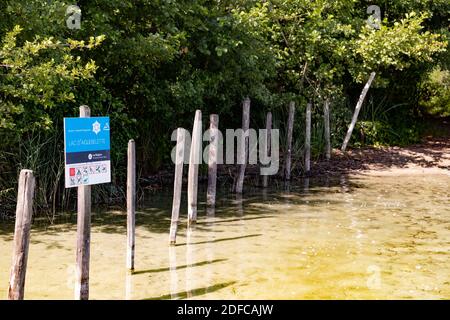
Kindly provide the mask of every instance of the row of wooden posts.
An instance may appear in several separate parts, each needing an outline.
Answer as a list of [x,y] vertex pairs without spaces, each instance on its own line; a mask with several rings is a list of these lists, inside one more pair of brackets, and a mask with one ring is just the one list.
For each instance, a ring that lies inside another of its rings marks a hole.
[[[17,300],[24,298],[25,279],[27,263],[35,184],[35,178],[32,171],[27,169],[20,171],[16,213],[13,254],[8,293],[8,299]],[[78,207],[77,226],[76,274],[75,299],[88,299],[89,295],[90,228],[91,222],[91,186],[79,186],[78,190],[77,207]],[[128,144],[127,187],[127,243],[126,266],[129,270],[134,270],[135,240],[136,161],[134,140],[130,140]],[[201,111],[197,110],[195,115],[190,157],[188,185],[188,224],[195,222],[197,217],[197,201],[198,161],[192,161],[200,157],[200,152],[191,152],[198,149],[201,143],[201,130],[200,125]],[[185,131],[180,128],[177,132],[176,160],[173,204],[169,239],[171,244],[175,244],[181,198],[182,178],[184,155]],[[207,203],[208,207],[214,207],[216,191],[218,139],[218,115],[210,115],[210,122],[211,135],[210,140]],[[354,112],[353,117],[342,145],[341,151],[345,152],[353,131],[366,96],[371,85],[377,73],[372,72],[361,93]],[[295,110],[295,103],[291,102],[289,106],[285,170],[285,177],[288,181],[291,176],[292,139]],[[241,147],[241,163],[235,187],[236,194],[242,193],[248,152],[248,135]],[[310,172],[311,122],[311,103],[308,103],[306,109],[305,172]],[[327,159],[331,158],[330,124],[330,105],[327,99],[324,104],[324,123],[326,154]],[[242,126],[244,133],[249,129],[250,115],[250,99],[246,98],[243,103],[243,117]],[[272,115],[269,111],[266,120],[267,137],[270,142],[270,133],[272,126]],[[86,106],[80,106],[80,117],[90,117],[90,109]],[[263,186],[268,187],[268,176],[263,176]],[[270,143],[266,143],[267,155],[271,152]]]
[[[188,203],[188,227],[197,221],[198,168],[199,158],[201,154],[202,135],[201,130],[201,121],[202,115],[201,110],[197,110],[195,114],[189,158],[188,187],[187,191]],[[180,207],[182,191],[182,182],[186,139],[184,128],[178,128],[175,161],[174,190],[169,240],[170,244],[175,244],[180,212]],[[218,130],[219,118],[218,114],[210,114],[210,131],[208,157],[208,184],[206,197],[207,209],[214,209],[216,198],[217,170],[217,161],[219,137]],[[243,189],[249,144],[248,132],[250,123],[250,99],[246,98],[243,102],[242,127],[244,134],[244,143],[240,144],[239,154],[241,158],[233,188],[237,194],[241,194]],[[295,102],[290,102],[289,107],[285,164],[285,180],[291,180],[292,155],[292,146],[295,111]],[[310,164],[311,158],[311,110],[312,104],[308,103],[306,107],[305,150],[305,172],[309,173],[311,168]],[[324,119],[326,150],[326,158],[331,159],[330,122],[330,115],[329,100],[324,103]],[[267,143],[264,144],[267,149],[265,154],[270,155],[272,122],[272,112],[267,112],[266,119]],[[263,187],[268,187],[268,175],[263,175]]]
[[[24,298],[25,281],[33,206],[33,201],[35,185],[35,178],[32,170],[22,170],[20,174],[17,203],[13,254],[8,293],[8,299],[19,300]],[[77,193],[77,227],[75,300],[85,300],[89,298],[89,273],[90,251],[91,221],[91,186],[79,186]],[[127,240],[126,269],[134,271],[135,251],[135,222],[136,200],[136,149],[134,140],[130,140],[128,144],[127,185]],[[195,223],[197,219],[198,165],[201,154],[201,121],[202,113],[198,109],[195,114],[189,159],[188,184],[188,225]],[[173,203],[169,237],[170,244],[175,244],[179,217],[182,189],[183,168],[186,138],[184,129],[178,127],[177,132],[176,159],[174,181]],[[220,117],[214,113],[210,117],[210,140],[208,170],[207,204],[208,208],[214,208],[216,203],[217,161],[219,137],[218,126]],[[295,102],[290,102],[289,107],[285,170],[285,177],[288,181],[291,177],[292,146],[295,109]],[[248,135],[246,135],[240,149],[241,159],[234,189],[239,194],[243,192],[246,164],[248,157]],[[311,104],[307,103],[306,111],[305,172],[310,171],[311,113]],[[329,118],[329,103],[326,101],[324,109],[326,150],[327,160],[331,154]],[[246,98],[243,103],[242,130],[248,133],[250,121],[250,99]],[[270,142],[270,133],[272,129],[272,115],[269,111],[266,118],[267,138]],[[86,106],[80,106],[80,117],[90,117],[90,109]],[[263,176],[263,186],[268,187],[268,176]],[[270,154],[270,143],[265,143],[268,149],[266,154]]]

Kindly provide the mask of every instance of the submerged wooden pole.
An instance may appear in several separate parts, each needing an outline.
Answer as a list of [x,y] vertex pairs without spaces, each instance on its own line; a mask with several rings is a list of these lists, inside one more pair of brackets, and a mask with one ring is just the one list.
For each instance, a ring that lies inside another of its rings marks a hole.
[[306,114],[306,121],[305,150],[305,172],[308,173],[310,172],[310,164],[311,144],[311,107],[312,107],[311,103],[307,103]]
[[[77,206],[78,210],[77,221],[77,240],[76,263],[76,272],[75,295],[75,300],[87,300],[89,297],[89,271],[90,249],[91,210],[91,186],[79,186],[78,189]],[[90,117],[90,110],[88,106],[80,106],[80,117]]]
[[128,270],[134,270],[135,250],[135,217],[136,203],[135,205],[136,197],[136,164],[135,141],[131,139],[128,143],[128,149],[127,153],[128,157],[127,172],[127,255],[126,266]]
[[14,243],[9,285],[8,292],[8,300],[23,300],[27,265],[31,223],[33,208],[33,203],[35,184],[35,179],[32,170],[21,170],[19,178],[18,194],[17,198],[16,215],[14,238]]
[[216,202],[216,194],[217,172],[217,158],[219,138],[218,130],[218,126],[219,118],[217,114],[210,114],[210,140],[208,162],[208,177],[207,200],[207,207],[214,207]]
[[185,286],[186,298],[192,298],[193,294],[193,289],[196,288],[195,284],[197,279],[195,278],[196,269],[194,266],[196,260],[194,246],[192,241],[194,229],[189,225],[186,231],[186,258],[185,281]]
[[324,127],[325,143],[326,159],[330,161],[331,155],[331,148],[330,127],[330,110],[329,106],[330,104],[328,99],[327,99],[324,104]]
[[[268,112],[266,116],[266,153],[267,157],[270,157],[271,149],[271,139],[272,119],[272,113],[270,112]],[[268,184],[268,175],[263,175],[263,187],[266,188],[267,188]]]
[[288,123],[287,130],[287,144],[285,172],[285,178],[286,180],[290,180],[291,176],[291,172],[292,152],[292,144],[293,130],[295,111],[295,102],[290,102],[289,107]]
[[341,149],[342,152],[345,152],[353,131],[358,118],[358,116],[366,96],[369,89],[377,73],[373,72],[370,75],[369,79],[366,84],[362,91],[355,109],[353,117],[345,138],[342,146]]
[[174,186],[172,212],[170,229],[169,242],[172,245],[176,243],[176,237],[178,225],[181,199],[182,186],[183,170],[184,160],[185,138],[185,130],[182,128],[177,128],[177,141],[176,150],[175,165]]
[[195,115],[193,128],[192,135],[192,140],[191,144],[189,164],[188,181],[188,225],[196,222],[197,218],[197,203],[198,181],[198,166],[200,162],[201,144],[201,119],[202,115],[200,110],[197,110]]
[[169,261],[170,281],[170,289],[171,299],[177,299],[178,297],[178,281],[177,264],[176,247],[171,246],[170,248],[169,246]]
[[133,298],[133,275],[132,273],[127,271],[125,277],[125,300],[132,300]]
[[244,135],[243,140],[241,144],[239,152],[240,158],[240,165],[235,189],[236,193],[243,193],[243,186],[245,175],[246,165],[248,157],[249,128],[250,118],[250,106],[251,102],[248,96],[243,102],[243,111],[242,124],[242,128]]

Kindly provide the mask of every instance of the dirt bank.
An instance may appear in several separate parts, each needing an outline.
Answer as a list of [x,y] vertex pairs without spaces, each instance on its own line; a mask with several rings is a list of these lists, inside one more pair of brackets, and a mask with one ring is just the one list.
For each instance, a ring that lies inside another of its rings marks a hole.
[[369,148],[356,149],[350,150],[344,154],[338,150],[334,150],[331,161],[322,160],[318,161],[312,165],[311,176],[326,175],[355,174],[380,175],[403,175],[426,174],[445,174],[450,176],[450,138],[427,139],[422,143],[406,147],[391,147]]

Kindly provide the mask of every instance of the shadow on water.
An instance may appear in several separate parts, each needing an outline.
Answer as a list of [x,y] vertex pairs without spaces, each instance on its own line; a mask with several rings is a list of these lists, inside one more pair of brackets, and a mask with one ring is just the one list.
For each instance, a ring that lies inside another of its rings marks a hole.
[[225,282],[206,287],[193,289],[188,291],[179,292],[172,294],[167,294],[157,297],[152,297],[144,299],[142,300],[166,300],[174,298],[172,297],[177,297],[177,299],[184,299],[202,295],[220,290],[224,288],[232,285],[236,283],[235,281],[230,281],[232,282]]
[[197,226],[199,225],[203,225],[203,224],[207,225],[212,223],[217,224],[223,223],[236,222],[261,219],[266,219],[276,217],[273,215],[269,215],[271,216],[255,217],[248,217],[236,219],[227,219],[219,220],[203,221],[199,221],[197,222]]
[[229,260],[227,259],[214,259],[216,260],[198,262],[193,264],[187,265],[168,267],[154,269],[135,271],[131,275],[136,275],[148,273],[154,273],[165,272],[169,271],[174,268],[177,270],[181,269],[185,269],[189,267],[197,267],[225,261]]
[[221,242],[241,239],[247,238],[256,237],[262,236],[262,234],[252,234],[250,235],[246,235],[237,237],[225,238],[211,240],[207,241],[193,242],[186,243],[176,244],[176,246],[197,245],[204,244]]

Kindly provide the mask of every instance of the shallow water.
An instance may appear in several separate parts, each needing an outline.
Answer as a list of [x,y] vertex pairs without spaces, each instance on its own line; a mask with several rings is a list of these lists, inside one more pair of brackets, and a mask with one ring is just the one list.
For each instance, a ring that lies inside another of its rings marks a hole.
[[[91,247],[90,299],[168,299],[173,298],[220,299],[450,299],[450,178],[444,175],[405,177],[343,177],[335,181],[306,181],[300,185],[263,192],[259,190],[246,194],[243,199],[220,195],[214,217],[206,216],[203,202],[200,206],[198,223],[194,230],[186,230],[186,220],[181,221],[176,247],[168,247],[171,195],[167,193],[147,197],[145,207],[137,212],[136,272],[130,276],[125,269],[126,231],[124,212],[114,211],[94,214]],[[25,294],[25,299],[73,299],[73,293],[76,229],[73,218],[66,222],[50,226],[36,224],[32,229]],[[5,299],[11,259],[13,226],[2,222],[0,228],[0,298]]]

